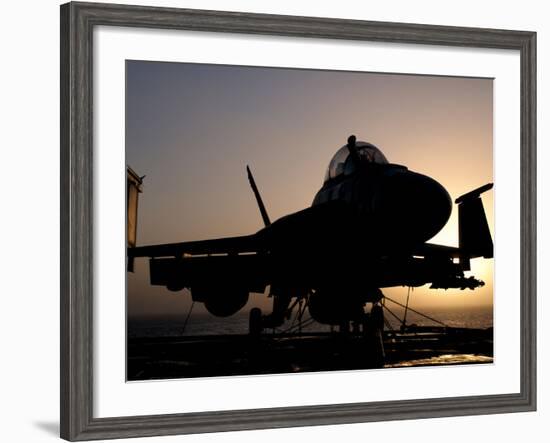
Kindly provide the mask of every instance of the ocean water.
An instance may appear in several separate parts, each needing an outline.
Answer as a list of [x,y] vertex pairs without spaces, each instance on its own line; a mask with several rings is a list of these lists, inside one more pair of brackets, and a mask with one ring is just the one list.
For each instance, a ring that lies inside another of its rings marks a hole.
[[[191,315],[186,325],[186,315],[165,317],[137,318],[129,318],[127,324],[128,338],[147,337],[170,337],[211,335],[244,334],[248,333],[248,312],[240,312],[228,318],[218,318],[206,313],[199,313]],[[423,309],[419,311],[451,327],[483,329],[493,327],[493,312],[491,308],[445,309]],[[407,314],[407,325],[415,324],[419,326],[438,326],[436,322],[410,311]],[[327,332],[331,330],[329,326],[314,322],[301,329],[306,332]],[[400,322],[390,314],[386,312],[386,318],[392,328],[399,329]],[[404,310],[391,308],[400,320],[403,318]],[[292,318],[276,331],[285,331],[293,322]],[[310,316],[306,313],[303,320],[307,320]]]

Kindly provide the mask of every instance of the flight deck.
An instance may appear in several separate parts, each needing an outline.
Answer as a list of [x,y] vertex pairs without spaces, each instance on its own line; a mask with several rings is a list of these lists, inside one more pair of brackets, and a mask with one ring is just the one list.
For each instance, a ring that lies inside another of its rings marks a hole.
[[345,337],[337,333],[265,334],[258,338],[247,335],[212,335],[198,336],[129,338],[128,343],[127,381],[175,378],[209,377],[220,376],[312,372],[323,371],[410,367],[415,366],[450,365],[493,362],[493,329],[426,327],[410,327],[405,333],[385,331],[383,336],[385,355],[383,361],[370,352],[363,337],[350,335]]

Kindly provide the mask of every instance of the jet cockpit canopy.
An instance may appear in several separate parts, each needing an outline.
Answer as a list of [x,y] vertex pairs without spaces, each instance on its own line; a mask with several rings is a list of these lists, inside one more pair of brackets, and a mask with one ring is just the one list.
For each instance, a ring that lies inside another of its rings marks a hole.
[[[351,157],[348,146],[345,145],[337,151],[330,162],[326,172],[324,181],[326,182],[341,175],[349,175],[355,172],[356,166]],[[366,163],[383,164],[388,164],[388,160],[376,146],[367,142],[357,141],[355,144],[357,151],[362,162]]]

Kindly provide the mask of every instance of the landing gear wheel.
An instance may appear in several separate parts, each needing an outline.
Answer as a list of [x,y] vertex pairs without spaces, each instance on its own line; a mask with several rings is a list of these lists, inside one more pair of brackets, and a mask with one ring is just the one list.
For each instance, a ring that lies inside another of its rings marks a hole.
[[262,312],[260,308],[251,308],[249,316],[249,332],[250,336],[254,336],[256,337],[260,335],[263,329],[262,322]]

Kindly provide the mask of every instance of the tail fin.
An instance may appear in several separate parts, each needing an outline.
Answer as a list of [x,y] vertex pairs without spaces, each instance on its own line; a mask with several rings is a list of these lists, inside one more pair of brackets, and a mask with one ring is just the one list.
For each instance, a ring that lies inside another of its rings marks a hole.
[[459,227],[459,247],[465,254],[465,259],[480,257],[489,258],[493,258],[493,243],[483,205],[481,198],[481,194],[486,191],[492,189],[494,183],[489,183],[463,195],[456,199],[455,203],[458,203]]
[[257,202],[264,224],[266,227],[272,224],[271,223],[263,202],[260,194],[256,185],[254,178],[248,165],[246,167],[247,171],[248,179],[251,186]]

